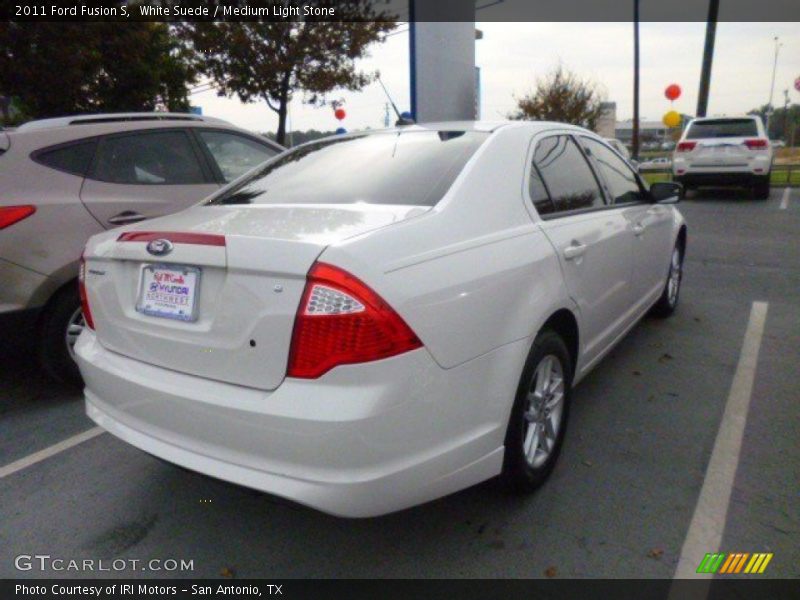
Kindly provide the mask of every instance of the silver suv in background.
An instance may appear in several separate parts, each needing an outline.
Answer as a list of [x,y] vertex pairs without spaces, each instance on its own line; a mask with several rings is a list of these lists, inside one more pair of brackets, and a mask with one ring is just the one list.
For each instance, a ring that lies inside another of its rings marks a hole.
[[83,326],[77,282],[80,255],[88,238],[103,230],[179,211],[205,198],[212,192],[284,150],[280,145],[216,119],[188,114],[156,113],[133,113],[67,117],[29,122],[14,130],[0,131],[0,324],[35,332],[39,355],[47,372],[62,380],[79,381],[79,375],[71,349]]
[[720,187],[725,186],[743,186],[751,188],[756,199],[768,199],[770,191],[770,178],[773,156],[773,151],[760,117],[749,115],[738,117],[695,118],[689,123],[675,149],[672,165],[673,179],[683,185],[685,191],[702,186]]

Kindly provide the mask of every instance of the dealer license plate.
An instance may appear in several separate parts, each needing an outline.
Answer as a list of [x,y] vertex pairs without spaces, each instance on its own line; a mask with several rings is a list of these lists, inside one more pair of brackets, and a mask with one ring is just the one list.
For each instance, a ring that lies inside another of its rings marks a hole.
[[141,272],[138,301],[135,309],[141,313],[150,316],[192,322],[197,320],[197,298],[199,290],[201,272],[200,268],[176,265],[145,265]]

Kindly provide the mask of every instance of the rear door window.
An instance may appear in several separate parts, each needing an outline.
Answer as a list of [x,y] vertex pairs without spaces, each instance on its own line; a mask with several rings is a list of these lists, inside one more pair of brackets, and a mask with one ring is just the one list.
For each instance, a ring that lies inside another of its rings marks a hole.
[[331,138],[299,146],[270,162],[240,184],[209,201],[210,204],[351,204],[355,203],[433,206],[442,198],[466,163],[489,134],[475,131],[428,131],[411,130]]
[[110,183],[151,185],[158,184],[193,184],[206,183],[208,180],[201,166],[198,156],[187,133],[183,131],[150,131],[104,138],[100,145],[91,178]]
[[691,124],[687,133],[687,139],[711,138],[742,137],[751,137],[759,135],[755,119],[718,119],[695,122]]
[[85,176],[88,171],[95,152],[96,144],[96,140],[95,139],[69,144],[50,149],[45,149],[35,153],[33,157],[36,161],[48,167],[80,176]]
[[560,213],[584,209],[597,208],[605,206],[602,194],[596,178],[581,150],[569,135],[559,135],[546,138],[538,143],[534,156],[534,162],[548,191],[553,204],[553,213]]

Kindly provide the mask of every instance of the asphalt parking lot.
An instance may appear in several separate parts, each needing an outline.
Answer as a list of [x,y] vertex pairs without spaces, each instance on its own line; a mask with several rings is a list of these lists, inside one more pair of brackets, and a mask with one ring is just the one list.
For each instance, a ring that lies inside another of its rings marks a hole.
[[[564,451],[550,481],[530,498],[507,495],[490,482],[428,504],[385,517],[363,520],[341,520],[269,496],[177,469],[103,434],[0,478],[0,578],[54,576],[54,572],[16,571],[13,558],[20,554],[44,554],[64,558],[192,559],[193,572],[119,572],[119,576],[258,577],[673,577],[694,515],[739,362],[754,301],[768,303],[740,455],[720,458],[738,463],[721,543],[704,552],[774,552],[766,577],[800,577],[800,443],[800,382],[800,190],[774,189],[768,201],[748,200],[738,191],[708,191],[692,194],[680,206],[689,224],[689,245],[680,307],[673,319],[645,319],[577,389]],[[0,468],[94,427],[84,415],[80,392],[47,381],[22,339],[6,338],[0,351]],[[82,576],[75,572],[59,572],[59,576]]]

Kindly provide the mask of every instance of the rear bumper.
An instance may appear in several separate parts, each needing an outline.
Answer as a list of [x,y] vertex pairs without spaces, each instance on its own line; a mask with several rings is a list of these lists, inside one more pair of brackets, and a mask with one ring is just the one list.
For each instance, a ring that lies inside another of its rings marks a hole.
[[686,186],[743,186],[748,187],[763,183],[769,179],[769,173],[739,172],[697,172],[693,171],[685,173],[673,175],[673,180]]
[[453,369],[442,370],[424,349],[368,364],[339,367],[316,381],[286,379],[277,390],[266,392],[178,373],[136,361],[105,350],[88,330],[75,347],[84,381],[87,414],[102,427],[123,440],[153,455],[201,473],[281,496],[338,516],[367,517],[395,511],[454,492],[499,474],[502,464],[505,427],[525,353],[524,342],[511,344]]

